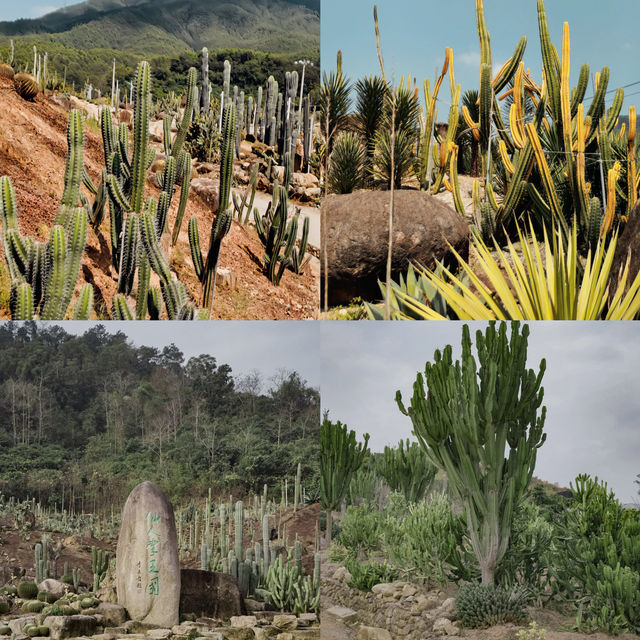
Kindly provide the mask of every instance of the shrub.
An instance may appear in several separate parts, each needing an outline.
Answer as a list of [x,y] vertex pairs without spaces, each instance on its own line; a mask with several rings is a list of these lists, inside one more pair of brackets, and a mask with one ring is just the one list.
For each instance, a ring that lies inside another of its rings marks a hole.
[[364,167],[366,156],[365,149],[358,134],[351,132],[345,132],[340,135],[336,142],[330,158],[329,173],[328,177],[329,189],[332,193],[343,194],[351,193],[362,185],[364,177]]
[[27,600],[32,600],[36,598],[38,594],[38,589],[37,585],[33,582],[27,581],[23,581],[19,583],[17,591],[20,598]]
[[578,611],[578,626],[594,631],[600,629],[613,633],[640,632],[640,510],[624,509],[607,485],[582,474],[571,486],[575,498],[558,528],[562,535],[556,536],[555,547],[550,570],[554,579],[553,584],[555,594],[575,606]]
[[550,551],[554,534],[554,526],[542,517],[540,508],[530,502],[525,502],[519,508],[514,516],[509,546],[496,572],[496,582],[507,588],[518,584],[526,586],[532,595],[539,597],[544,593],[549,581],[548,568],[551,562]]
[[526,618],[527,595],[525,590],[518,588],[507,590],[492,584],[487,585],[468,583],[461,586],[456,599],[457,616],[463,626],[469,628],[486,628],[498,624],[511,622],[515,623],[520,622]]
[[392,566],[385,563],[372,562],[362,563],[355,558],[350,558],[345,561],[345,566],[351,575],[348,585],[366,592],[370,591],[374,585],[382,583],[391,582],[397,578],[397,573]]
[[217,128],[217,117],[211,112],[208,114],[203,114],[197,115],[190,125],[185,141],[185,148],[192,157],[202,162],[211,162],[215,159],[220,147],[220,134]]
[[400,494],[395,494],[389,516],[385,519],[382,531],[384,546],[392,562],[423,579],[431,580],[443,584],[450,578],[454,567],[462,567],[464,564],[460,556],[460,549],[466,529],[463,519],[459,516],[454,515],[450,501],[445,495],[435,496],[430,502],[407,503]]
[[339,539],[350,557],[357,558],[360,554],[375,550],[379,547],[381,531],[381,514],[367,503],[357,506],[349,506],[342,524]]

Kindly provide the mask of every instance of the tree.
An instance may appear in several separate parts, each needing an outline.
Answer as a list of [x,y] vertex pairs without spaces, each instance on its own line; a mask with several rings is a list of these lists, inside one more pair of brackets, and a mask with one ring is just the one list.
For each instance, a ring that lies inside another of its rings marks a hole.
[[411,418],[415,434],[431,461],[446,472],[450,489],[465,511],[469,538],[480,567],[483,584],[493,584],[495,571],[508,547],[514,512],[525,496],[535,468],[537,449],[544,443],[546,436],[543,432],[546,407],[538,411],[542,403],[544,391],[541,385],[546,365],[545,360],[541,361],[538,373],[526,367],[529,328],[525,324],[521,333],[518,321],[511,324],[511,338],[507,338],[507,324],[490,323],[484,335],[479,330],[476,334],[477,361],[473,354],[469,326],[463,326],[461,361],[453,362],[451,345],[435,352],[433,363],[427,362],[424,375],[418,373],[410,406],[406,410],[399,390],[395,396],[400,410]]
[[368,448],[369,434],[364,434],[364,443],[358,443],[356,439],[356,433],[340,422],[332,423],[326,415],[320,429],[321,450],[320,455],[321,507],[327,511],[326,524],[326,540],[329,545],[331,541],[332,512],[338,508],[343,500],[353,475],[360,467],[369,452]]

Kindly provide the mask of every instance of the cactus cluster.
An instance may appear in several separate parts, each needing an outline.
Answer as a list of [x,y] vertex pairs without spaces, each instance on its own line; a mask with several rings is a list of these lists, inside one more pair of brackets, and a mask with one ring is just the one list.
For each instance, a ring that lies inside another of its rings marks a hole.
[[[47,242],[41,242],[22,235],[18,223],[16,198],[13,186],[8,177],[0,177],[0,222],[2,226],[2,239],[12,284],[11,297],[11,309],[13,320],[30,320],[36,317],[45,320],[60,320],[66,317],[80,272],[82,258],[87,238],[87,213],[85,208],[77,206],[82,172],[82,117],[78,111],[72,111],[69,116],[68,138],[69,150],[65,175],[65,188],[60,208]],[[89,284],[82,286],[73,315],[74,319],[88,319],[93,307],[93,289]]]
[[456,598],[456,607],[457,615],[463,627],[484,629],[498,624],[515,623],[522,622],[526,617],[527,596],[525,592],[519,589],[509,590],[493,585],[471,584],[464,584],[460,588]]
[[258,212],[254,209],[254,219],[257,233],[265,248],[263,260],[265,273],[273,284],[278,285],[286,269],[289,268],[297,274],[301,274],[309,259],[305,257],[307,246],[309,230],[309,219],[305,217],[303,223],[303,229],[299,247],[296,244],[298,231],[299,209],[289,218],[289,210],[288,192],[292,166],[292,157],[288,151],[285,155],[285,168],[282,186],[276,181],[273,188],[273,197],[264,216],[260,216]]
[[106,577],[106,573],[109,567],[109,553],[92,545],[92,561],[93,583],[93,593],[99,591],[101,581]]

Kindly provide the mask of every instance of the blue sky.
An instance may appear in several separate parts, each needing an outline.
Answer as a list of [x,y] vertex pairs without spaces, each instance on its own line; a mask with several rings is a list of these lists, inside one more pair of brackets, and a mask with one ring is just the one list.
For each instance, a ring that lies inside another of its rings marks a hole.
[[[424,78],[434,79],[436,68],[441,69],[446,45],[453,48],[456,78],[462,89],[477,88],[479,71],[479,45],[475,20],[475,1],[469,0],[377,0],[381,40],[387,75],[394,73],[396,81],[410,74],[417,79],[421,94]],[[640,69],[636,63],[640,55],[640,41],[637,37],[637,26],[640,20],[640,4],[635,0],[616,0],[613,4],[597,0],[547,0],[545,4],[552,39],[560,53],[563,21],[569,21],[571,37],[572,84],[576,82],[581,64],[587,63],[594,73],[604,66],[610,66],[610,88],[622,86],[640,80]],[[373,23],[373,0],[322,0],[322,30],[321,49],[323,70],[335,68],[336,53],[339,48],[343,53],[343,72],[353,79],[379,72]],[[485,14],[492,45],[494,72],[511,56],[520,36],[528,36],[524,60],[536,82],[541,80],[541,62],[538,32],[536,0],[485,0]],[[630,104],[640,105],[640,93],[625,101],[624,114]],[[448,77],[443,83],[440,95],[447,98],[449,94]],[[627,93],[640,92],[640,84],[627,89]],[[440,118],[446,118],[446,113],[441,109]],[[588,89],[586,97],[593,95]]]
[[[536,371],[542,357],[547,359],[547,368],[543,379],[547,442],[539,449],[535,476],[565,486],[580,473],[588,473],[606,481],[623,503],[640,501],[634,480],[640,472],[638,417],[640,413],[640,378],[637,373],[640,356],[640,324],[619,322],[539,322],[530,324],[528,363]],[[411,420],[401,414],[395,402],[395,391],[401,389],[405,404],[409,403],[417,371],[422,371],[426,361],[432,361],[435,350],[452,343],[456,359],[460,354],[461,322],[359,322],[321,322],[321,401],[323,410],[330,410],[330,419],[343,421],[361,437],[366,431],[371,435],[371,450],[382,451],[385,445],[396,445],[400,439],[413,438]],[[475,343],[475,331],[487,325],[470,322]]]
[[78,0],[21,0],[19,3],[12,0],[0,0],[0,19],[4,21],[11,21],[22,18],[37,18],[65,6],[76,4]]

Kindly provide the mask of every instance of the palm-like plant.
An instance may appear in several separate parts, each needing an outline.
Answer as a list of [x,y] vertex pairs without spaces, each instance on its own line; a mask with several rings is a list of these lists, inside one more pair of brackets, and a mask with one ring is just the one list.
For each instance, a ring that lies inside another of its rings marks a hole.
[[337,140],[330,158],[328,181],[331,193],[343,194],[350,193],[361,186],[364,178],[364,170],[366,154],[365,149],[358,134],[354,132],[343,132]]
[[323,80],[320,92],[319,111],[322,130],[325,137],[326,150],[327,156],[331,154],[335,138],[340,131],[346,128],[351,103],[350,90],[350,81],[342,74],[341,53],[339,51],[337,70],[329,73],[323,73]]
[[[519,251],[509,240],[506,252],[495,242],[495,256],[477,233],[472,237],[471,249],[474,255],[474,268],[452,249],[460,267],[463,278],[441,265],[437,271],[417,267],[417,272],[427,280],[444,300],[450,313],[462,320],[600,320],[631,320],[640,316],[640,274],[627,286],[629,275],[628,261],[617,280],[611,269],[617,238],[615,231],[609,239],[601,239],[582,262],[579,257],[577,226],[574,222],[567,239],[559,225],[554,229],[552,240],[543,230],[542,249],[531,222],[528,233],[517,228],[520,244]],[[411,313],[399,312],[398,316],[407,319],[418,316],[424,319],[445,319],[444,315],[431,307],[427,300],[413,297],[396,287],[393,293]],[[469,279],[470,285],[464,282],[464,275]]]
[[355,127],[365,141],[368,162],[372,159],[375,147],[374,137],[382,124],[384,114],[385,102],[389,92],[388,86],[380,76],[368,76],[357,81],[354,86],[356,92]]
[[375,148],[372,171],[375,178],[382,180],[390,186],[391,182],[391,131],[395,130],[394,161],[393,178],[395,188],[400,188],[404,180],[412,174],[414,165],[416,161],[415,152],[419,130],[419,111],[418,92],[407,87],[401,86],[392,93],[388,93],[381,125],[374,138]]

